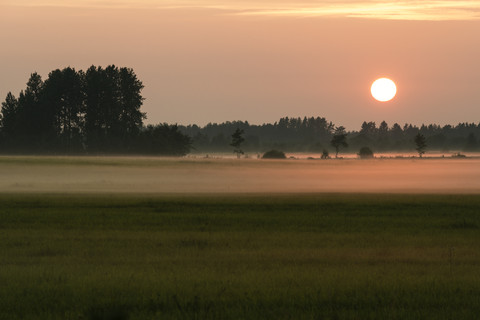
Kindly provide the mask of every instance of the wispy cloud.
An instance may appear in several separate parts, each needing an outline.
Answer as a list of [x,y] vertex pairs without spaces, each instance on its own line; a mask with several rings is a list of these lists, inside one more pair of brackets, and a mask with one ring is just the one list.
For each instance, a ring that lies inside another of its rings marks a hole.
[[301,0],[297,1],[289,0],[169,0],[105,0],[101,1],[97,0],[3,0],[1,4],[21,6],[45,6],[111,8],[138,8],[161,9],[184,8],[213,8],[223,10],[228,14],[245,15],[318,17],[344,17],[397,20],[480,20],[480,0],[423,0],[383,1],[366,0],[362,1],[334,0],[319,1],[315,0]]
[[401,1],[379,2],[375,1],[365,2],[329,2],[318,5],[299,7],[295,8],[265,9],[253,10],[242,14],[257,15],[300,16],[334,16],[377,19],[400,20],[475,20],[480,19],[480,1],[447,1]]

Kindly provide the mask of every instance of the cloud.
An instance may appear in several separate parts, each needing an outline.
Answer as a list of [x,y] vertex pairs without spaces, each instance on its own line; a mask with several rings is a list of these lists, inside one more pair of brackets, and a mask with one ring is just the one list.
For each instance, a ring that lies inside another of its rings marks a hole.
[[416,0],[394,1],[342,1],[328,0],[324,1],[306,0],[295,1],[289,0],[164,0],[117,0],[113,1],[85,0],[4,0],[4,4],[20,6],[45,6],[111,8],[138,8],[161,9],[203,8],[224,10],[225,14],[275,16],[314,17],[343,17],[377,19],[398,20],[480,20],[480,0],[446,0],[420,1]]
[[407,1],[375,2],[372,1],[368,2],[325,2],[321,5],[289,8],[254,10],[241,14],[258,15],[299,16],[321,16],[326,17],[331,16],[361,18],[397,20],[476,20],[480,19],[480,1]]

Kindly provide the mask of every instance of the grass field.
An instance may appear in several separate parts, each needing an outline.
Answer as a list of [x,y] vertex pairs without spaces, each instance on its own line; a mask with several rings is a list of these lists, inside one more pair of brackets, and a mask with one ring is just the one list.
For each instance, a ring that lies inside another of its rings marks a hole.
[[0,194],[0,319],[474,319],[480,314],[480,195],[305,194],[161,195],[109,194],[95,195],[15,194]]

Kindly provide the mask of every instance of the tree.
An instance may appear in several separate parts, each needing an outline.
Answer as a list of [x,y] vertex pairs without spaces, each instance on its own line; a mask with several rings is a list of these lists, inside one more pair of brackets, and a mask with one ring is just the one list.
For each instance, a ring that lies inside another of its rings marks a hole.
[[237,156],[237,158],[240,158],[240,155],[245,153],[243,151],[240,147],[241,145],[245,140],[242,135],[244,134],[244,130],[242,129],[237,128],[233,134],[232,135],[232,141],[230,144],[230,146],[234,147],[234,151],[233,151]]
[[425,150],[427,146],[426,141],[426,139],[422,134],[418,133],[415,137],[414,141],[415,141],[416,147],[417,153],[418,151],[420,158],[425,152]]
[[382,121],[378,129],[378,131],[379,135],[384,136],[386,136],[388,133],[388,129],[389,131],[388,125],[386,121]]
[[[118,70],[119,74],[119,80],[120,100],[121,108],[119,118],[122,130],[122,134],[127,138],[137,135],[143,124],[143,120],[146,119],[146,114],[140,111],[140,109],[143,103],[144,99],[141,94],[141,92],[144,87],[143,83],[139,80],[134,72],[132,68],[121,68]],[[177,128],[175,125],[175,131]]]
[[347,135],[343,126],[341,126],[336,128],[334,135],[330,143],[335,149],[336,153],[335,157],[338,158],[338,154],[341,147],[348,147],[348,142],[347,144],[346,137]]
[[368,123],[364,121],[362,124],[360,132],[360,134],[363,134],[367,136],[375,136],[377,132],[376,123],[374,122],[368,122]]
[[377,148],[381,150],[389,149],[388,148],[389,144],[388,131],[389,131],[388,124],[384,121],[382,121],[377,131],[378,135],[377,140]]
[[81,131],[83,126],[84,110],[84,73],[75,71],[75,69],[69,67],[62,70],[57,69],[51,72],[44,84],[42,99],[43,99],[43,108],[47,121],[45,130],[50,134],[50,140],[51,144],[58,144],[58,148],[66,152],[77,151],[82,149],[82,142]]
[[138,80],[132,69],[126,68],[121,68],[111,65],[104,69],[100,67],[93,66],[88,69],[85,75],[86,112],[85,117],[85,131],[87,146],[88,150],[98,151],[100,150],[105,151],[109,150],[116,151],[120,150],[124,151],[132,148],[133,143],[138,135],[146,115],[139,110],[144,100],[140,93],[143,88],[142,82]]
[[15,139],[18,147],[32,151],[36,151],[43,150],[42,145],[45,135],[45,128],[47,124],[46,116],[42,109],[41,97],[44,84],[41,77],[38,73],[32,73],[28,81],[26,90],[19,93],[16,122],[16,132]]
[[14,138],[16,132],[18,107],[18,101],[13,94],[9,92],[6,97],[5,102],[2,102],[1,112],[0,117],[0,123],[2,138],[6,139],[7,141]]

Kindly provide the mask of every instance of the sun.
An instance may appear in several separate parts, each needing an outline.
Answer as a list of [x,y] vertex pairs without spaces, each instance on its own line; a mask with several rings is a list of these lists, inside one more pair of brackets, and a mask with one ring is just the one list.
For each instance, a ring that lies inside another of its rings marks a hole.
[[372,84],[371,89],[371,93],[373,97],[377,100],[382,102],[386,102],[389,101],[395,97],[397,90],[395,83],[391,80],[387,78],[379,78]]

